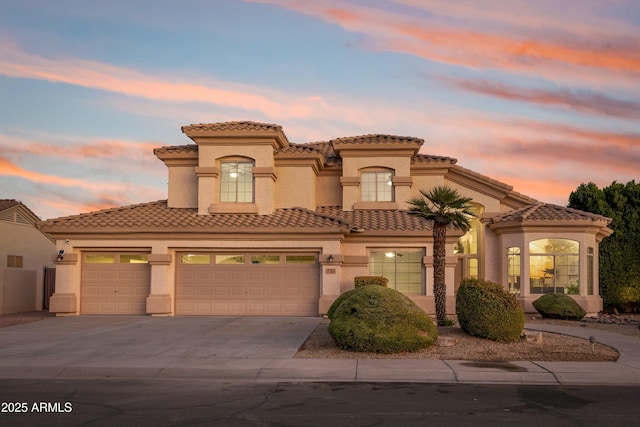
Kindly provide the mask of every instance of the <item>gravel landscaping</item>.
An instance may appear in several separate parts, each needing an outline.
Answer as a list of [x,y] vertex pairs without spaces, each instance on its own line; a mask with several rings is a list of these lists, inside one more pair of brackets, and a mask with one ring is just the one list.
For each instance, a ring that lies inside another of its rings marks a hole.
[[[616,361],[618,357],[617,351],[610,347],[597,343],[593,345],[587,340],[558,334],[542,333],[542,342],[529,342],[525,339],[512,343],[500,343],[489,340],[472,337],[461,331],[460,327],[438,327],[438,341],[430,347],[411,353],[385,354],[346,351],[336,347],[327,330],[329,320],[324,319],[294,357],[299,358],[395,359],[429,359],[495,361]],[[620,325],[614,321],[607,322],[602,319],[585,319],[579,322],[547,319],[542,319],[537,316],[527,315],[526,323],[538,322],[606,330],[636,337],[640,340],[640,316],[620,316],[625,322]]]

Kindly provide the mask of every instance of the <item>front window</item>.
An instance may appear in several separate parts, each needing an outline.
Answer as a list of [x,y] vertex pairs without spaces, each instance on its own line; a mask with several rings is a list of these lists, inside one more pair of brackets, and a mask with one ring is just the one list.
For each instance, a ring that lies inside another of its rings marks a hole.
[[253,203],[254,199],[253,194],[253,162],[245,161],[226,161],[221,163],[220,194],[220,201],[234,203]]
[[393,175],[391,171],[369,171],[361,173],[361,198],[363,202],[389,202],[393,201]]
[[370,253],[370,274],[374,276],[382,276],[388,279],[388,287],[399,291],[405,294],[424,295],[423,276],[423,252],[419,250],[377,250]]
[[520,247],[509,247],[507,250],[507,269],[508,291],[513,294],[520,295],[520,285],[521,269],[520,271],[521,263],[521,252]]
[[454,254],[464,259],[464,269],[462,272],[463,277],[468,278],[479,278],[479,232],[481,224],[479,217],[482,215],[483,210],[481,206],[473,206],[472,209],[473,213],[477,216],[470,219],[470,229],[462,236],[458,240],[454,249]]
[[579,243],[575,241],[566,239],[540,239],[529,243],[530,278],[530,294],[561,293],[578,293],[579,285]]

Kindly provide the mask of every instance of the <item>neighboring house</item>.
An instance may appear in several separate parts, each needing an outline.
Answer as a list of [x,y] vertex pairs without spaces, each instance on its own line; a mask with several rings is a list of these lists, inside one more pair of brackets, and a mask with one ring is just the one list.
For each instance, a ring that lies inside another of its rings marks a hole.
[[65,257],[57,263],[57,290],[50,303],[57,315],[107,313],[170,315],[269,315],[314,316],[324,314],[338,295],[352,287],[355,275],[383,275],[389,279],[389,286],[408,295],[429,313],[434,313],[432,286],[432,224],[407,213],[407,201],[423,190],[445,184],[472,198],[479,217],[468,234],[449,231],[447,275],[448,311],[454,314],[454,293],[462,277],[477,277],[500,282],[518,297],[528,312],[533,310],[531,303],[544,292],[569,292],[589,312],[601,311],[602,303],[598,293],[598,243],[609,234],[609,218],[543,203],[513,191],[512,187],[457,165],[454,158],[422,154],[423,139],[388,135],[366,135],[305,144],[291,144],[280,126],[253,122],[232,122],[184,126],[182,130],[195,144],[157,148],[154,153],[168,167],[168,199],[50,220],[42,223],[40,229],[54,236]]
[[54,267],[51,257],[55,250],[55,242],[51,237],[37,229],[36,224],[41,221],[33,212],[22,203],[16,200],[0,199],[0,314],[7,314],[35,310],[42,310],[44,301],[44,267]]

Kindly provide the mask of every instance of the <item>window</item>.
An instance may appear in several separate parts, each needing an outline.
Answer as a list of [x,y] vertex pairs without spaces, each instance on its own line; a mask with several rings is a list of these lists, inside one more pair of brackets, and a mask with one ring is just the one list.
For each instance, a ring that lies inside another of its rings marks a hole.
[[253,255],[255,256],[251,256],[251,263],[254,264],[280,264],[280,256],[278,255]]
[[590,246],[587,250],[587,295],[594,295],[594,276],[595,275],[594,268],[594,248]]
[[578,293],[579,279],[579,243],[568,239],[540,239],[529,243],[530,278],[530,294],[559,293]]
[[520,278],[521,272],[520,268],[521,264],[521,251],[519,247],[509,247],[507,250],[507,271],[508,291],[513,294],[518,295],[521,293],[520,286]]
[[391,171],[368,171],[361,174],[361,200],[364,202],[389,202],[393,201],[393,183],[392,181],[393,175]]
[[85,262],[91,264],[115,264],[115,255],[111,254],[89,254],[85,256]]
[[121,255],[120,256],[120,264],[147,264],[148,262],[148,256],[144,254],[123,254]]
[[466,278],[479,278],[479,231],[481,226],[480,217],[483,211],[482,207],[478,205],[473,207],[473,212],[479,217],[474,217],[470,219],[470,228],[464,235],[459,238],[454,251],[455,254],[464,259],[463,276]]
[[226,161],[221,163],[220,198],[220,202],[241,203],[253,203],[254,199],[253,194],[253,162],[247,161]]
[[181,256],[181,264],[202,265],[206,265],[210,264],[211,260],[211,256],[207,254],[185,254]]
[[423,252],[419,250],[415,251],[407,250],[378,250],[370,252],[370,274],[376,276],[382,276],[388,279],[388,287],[399,291],[406,294],[424,295],[423,276],[423,264],[422,262]]
[[23,256],[13,255],[8,255],[7,258],[7,267],[18,268],[22,268],[23,266]]
[[226,255],[216,255],[215,258],[215,264],[243,264],[245,263],[245,259],[244,255],[228,254],[224,254]]
[[315,255],[287,255],[286,258],[286,264],[314,264],[316,263],[316,259]]

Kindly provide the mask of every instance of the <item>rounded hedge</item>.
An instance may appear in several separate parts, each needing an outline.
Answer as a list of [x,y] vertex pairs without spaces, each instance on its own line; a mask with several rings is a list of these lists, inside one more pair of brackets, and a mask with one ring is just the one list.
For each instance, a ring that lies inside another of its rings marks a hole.
[[461,284],[456,295],[456,312],[459,324],[462,330],[471,335],[502,342],[516,341],[520,339],[524,326],[524,312],[514,295],[507,292],[498,284],[492,282],[475,279],[464,279]]
[[328,330],[338,347],[348,350],[361,352],[366,351],[382,353],[411,352],[427,347],[437,341],[437,330],[431,318],[419,307],[407,297],[398,291],[380,286],[372,285],[355,289],[344,294],[339,304],[332,306],[332,315]]
[[586,315],[585,311],[574,299],[567,295],[559,293],[545,294],[532,303],[534,307],[543,317],[570,320],[580,320]]

